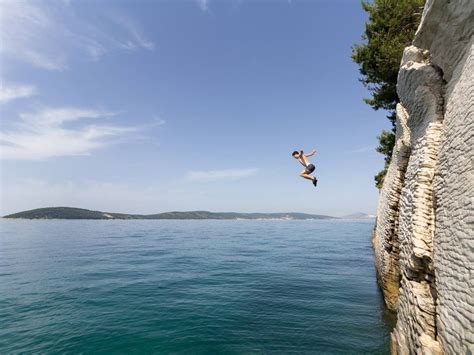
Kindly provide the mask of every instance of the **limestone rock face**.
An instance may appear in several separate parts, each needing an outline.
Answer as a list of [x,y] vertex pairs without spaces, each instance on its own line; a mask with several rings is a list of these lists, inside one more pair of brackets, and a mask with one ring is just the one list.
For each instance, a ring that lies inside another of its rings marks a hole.
[[440,347],[436,340],[436,309],[434,291],[435,272],[433,264],[434,207],[433,192],[433,182],[441,138],[443,115],[443,99],[444,87],[441,72],[428,61],[426,53],[413,46],[406,49],[399,73],[397,90],[403,107],[405,107],[408,117],[407,124],[410,135],[411,152],[405,174],[403,186],[400,193],[398,242],[399,242],[400,289],[397,325],[394,337],[400,353],[409,353],[411,349],[420,349],[424,352],[438,353]]
[[452,80],[447,84],[443,131],[435,178],[436,203],[434,249],[434,267],[436,271],[437,311],[437,324],[438,338],[446,353],[451,354],[474,354],[474,150],[474,46],[471,38],[468,52],[455,69]]
[[396,109],[397,118],[396,125],[396,143],[392,155],[391,163],[384,180],[384,184],[381,190],[379,200],[377,221],[373,243],[374,248],[378,281],[383,291],[385,302],[388,308],[395,311],[397,307],[399,288],[400,271],[399,264],[399,210],[400,194],[403,184],[411,146],[410,141],[409,130],[407,124],[408,115],[403,106],[399,104]]
[[401,354],[474,354],[474,132],[474,51],[473,46],[474,0],[428,0],[413,45],[405,49],[399,72],[397,90],[401,102],[397,107],[397,131],[395,148],[379,199],[377,221],[373,239],[378,280],[388,307],[397,311],[397,324],[391,336],[391,352]]
[[439,67],[443,69],[444,75],[444,79],[448,82],[451,80],[454,70],[459,67],[459,62],[463,59],[465,52],[470,50],[473,46],[468,43],[472,40],[473,30],[474,16],[472,0],[428,0],[425,5],[421,22],[414,39],[413,44],[418,47],[428,50],[434,63]]

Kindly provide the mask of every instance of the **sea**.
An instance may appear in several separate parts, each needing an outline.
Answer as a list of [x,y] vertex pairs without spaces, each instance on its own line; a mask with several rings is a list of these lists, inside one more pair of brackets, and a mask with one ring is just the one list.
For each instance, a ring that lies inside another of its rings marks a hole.
[[141,354],[389,354],[389,333],[394,325],[394,315],[386,309],[376,281],[373,252],[370,242],[373,220],[87,220],[4,220],[0,221],[0,353]]

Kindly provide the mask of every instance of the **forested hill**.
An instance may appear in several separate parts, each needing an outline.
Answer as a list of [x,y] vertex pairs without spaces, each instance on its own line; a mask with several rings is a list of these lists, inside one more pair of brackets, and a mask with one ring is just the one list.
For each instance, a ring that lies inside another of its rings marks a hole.
[[118,219],[191,219],[196,220],[213,219],[222,220],[245,219],[282,219],[297,220],[320,219],[335,219],[336,217],[321,215],[317,215],[301,213],[246,213],[226,212],[222,213],[218,212],[200,211],[172,212],[168,212],[148,215],[115,213],[96,211],[86,209],[67,207],[49,207],[30,210],[16,213],[5,216],[3,218],[30,219],[99,219],[103,220]]

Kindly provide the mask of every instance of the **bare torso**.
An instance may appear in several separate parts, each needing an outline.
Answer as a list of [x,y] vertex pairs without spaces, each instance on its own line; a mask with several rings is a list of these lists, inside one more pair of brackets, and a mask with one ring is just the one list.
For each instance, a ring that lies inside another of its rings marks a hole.
[[298,161],[305,167],[307,167],[310,163],[309,159],[303,154],[298,158]]

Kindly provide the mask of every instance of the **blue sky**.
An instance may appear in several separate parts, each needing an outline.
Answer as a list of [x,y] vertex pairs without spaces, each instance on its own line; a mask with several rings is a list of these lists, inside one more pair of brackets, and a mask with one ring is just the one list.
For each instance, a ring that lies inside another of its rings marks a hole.
[[[1,183],[1,214],[45,206],[72,206],[117,212],[152,213],[173,210],[253,211],[269,212],[290,211],[342,215],[358,211],[375,213],[378,194],[372,178],[383,165],[383,156],[375,152],[376,136],[390,125],[383,112],[375,112],[361,100],[367,93],[359,81],[358,67],[350,59],[352,45],[359,42],[366,18],[359,1],[244,0],[134,1],[58,1],[36,2],[7,1],[1,3]],[[294,149],[313,149],[318,150],[314,161],[319,182],[317,189],[297,175],[303,169],[290,155]]]

